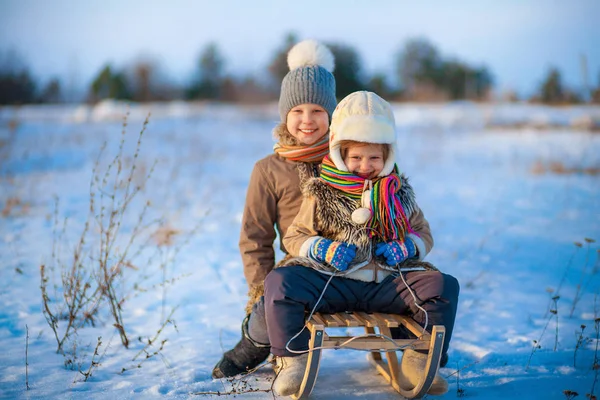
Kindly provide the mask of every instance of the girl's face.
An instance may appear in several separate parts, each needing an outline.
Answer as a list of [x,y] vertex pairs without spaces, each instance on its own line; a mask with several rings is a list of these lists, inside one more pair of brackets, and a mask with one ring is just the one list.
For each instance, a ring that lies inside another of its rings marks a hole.
[[356,175],[366,179],[373,179],[377,177],[384,167],[384,159],[383,144],[355,144],[348,147],[344,158],[344,162],[349,171]]
[[301,104],[291,109],[287,116],[286,126],[291,135],[295,137],[301,144],[308,145],[312,145],[322,138],[328,132],[329,124],[329,118],[325,109],[318,105],[314,104]]

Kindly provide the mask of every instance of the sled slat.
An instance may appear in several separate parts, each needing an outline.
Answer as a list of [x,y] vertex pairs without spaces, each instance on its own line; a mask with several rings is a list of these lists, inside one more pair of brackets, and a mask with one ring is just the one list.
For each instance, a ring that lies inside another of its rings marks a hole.
[[371,316],[373,315],[362,312],[355,312],[356,316],[360,318],[363,322],[364,325],[368,327],[375,327],[378,325],[378,321]]
[[346,322],[347,326],[354,327],[362,326],[362,322],[352,313],[344,313],[343,316]]
[[427,332],[423,330],[423,329],[415,320],[408,316],[400,315],[388,314],[393,318],[399,323],[407,328],[412,333],[418,338],[422,336],[424,340],[430,340],[429,336],[431,335]]
[[378,325],[390,328],[393,327],[398,327],[399,323],[395,320],[393,316],[389,314],[375,313],[373,315],[376,320],[378,321]]
[[312,319],[313,320],[309,321],[310,323],[315,324],[326,326],[327,325],[325,321],[321,316],[322,315],[315,313],[317,314],[313,314]]
[[344,326],[348,326],[346,323],[346,321],[340,317],[340,314],[330,314],[330,315],[339,325],[339,326],[343,327]]
[[338,327],[341,325],[333,318],[332,314],[321,314],[321,317],[325,320],[327,328],[328,327]]

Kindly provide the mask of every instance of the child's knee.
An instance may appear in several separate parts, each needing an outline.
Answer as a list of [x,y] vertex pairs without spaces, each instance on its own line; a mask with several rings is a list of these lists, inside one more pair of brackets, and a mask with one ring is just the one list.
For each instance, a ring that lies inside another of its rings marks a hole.
[[446,274],[441,274],[443,275],[444,283],[444,292],[449,294],[449,297],[455,298],[459,298],[458,297],[460,290],[460,285],[458,281],[454,276]]
[[433,295],[438,295],[443,293],[446,284],[445,279],[445,274],[438,271],[427,271],[421,277],[424,281],[424,286],[428,292],[429,292]]
[[282,271],[282,268],[278,268],[273,270],[266,276],[264,283],[265,290],[265,294],[267,292],[269,288],[280,286],[284,279],[284,274],[280,271]]
[[453,276],[436,271],[428,271],[419,276],[418,280],[421,282],[417,284],[416,288],[419,293],[419,297],[428,297],[426,298],[442,297],[450,299],[458,297],[459,287],[458,280]]
[[273,298],[283,294],[282,290],[285,286],[284,283],[286,279],[286,274],[282,270],[286,268],[279,268],[271,271],[266,277],[264,283],[264,297],[266,302]]
[[297,268],[305,268],[301,267],[289,266],[291,267],[283,267],[274,269],[269,273],[265,279],[264,285],[265,297],[269,297],[274,292],[281,293],[285,293],[287,289],[289,289],[293,286],[289,283],[295,281],[299,271]]

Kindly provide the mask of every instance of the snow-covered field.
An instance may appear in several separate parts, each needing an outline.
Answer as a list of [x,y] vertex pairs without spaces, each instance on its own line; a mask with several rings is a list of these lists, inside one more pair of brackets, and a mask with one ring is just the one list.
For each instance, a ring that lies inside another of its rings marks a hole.
[[[250,107],[180,103],[131,106],[122,157],[124,175],[132,163],[138,135],[148,112],[152,112],[132,177],[133,186],[140,185],[140,191],[127,208],[113,252],[123,251],[131,236],[139,237],[128,254],[140,253],[124,271],[115,290],[126,296],[121,317],[131,344],[125,350],[108,311],[101,310],[94,326],[85,325],[65,345],[66,355],[57,354],[57,341],[43,314],[40,265],[48,272],[48,305],[54,313],[61,305],[61,273],[67,272],[90,210],[90,182],[95,164],[101,181],[121,142],[122,120],[127,108],[109,101],[93,108],[86,106],[0,108],[0,358],[0,398],[77,398],[98,399],[211,397],[200,393],[270,388],[271,367],[264,367],[244,382],[212,380],[209,373],[221,354],[237,342],[246,298],[246,286],[237,247],[240,219],[252,163],[272,151],[271,131],[278,119],[276,106]],[[575,128],[588,121],[600,121],[600,107],[553,108],[525,105],[481,105],[459,103],[444,105],[395,105],[400,149],[399,167],[409,175],[436,241],[429,260],[462,282],[459,309],[448,366],[440,372],[450,380],[450,393],[440,398],[507,399],[565,399],[565,389],[579,393],[578,399],[600,394],[599,371],[592,368],[597,355],[600,315],[600,134]],[[364,352],[325,351],[313,396],[317,399],[395,399],[399,397],[367,363]],[[91,218],[82,265],[93,265],[100,251],[98,220]],[[137,221],[147,200],[146,228],[136,234]],[[273,398],[264,391],[237,395],[243,398]],[[111,190],[92,192],[109,206]],[[58,333],[66,328],[67,318],[58,319]],[[97,164],[98,153],[106,141],[107,146]],[[92,371],[88,380],[77,370]],[[535,340],[541,345],[532,355]],[[578,334],[585,325],[579,346]]]

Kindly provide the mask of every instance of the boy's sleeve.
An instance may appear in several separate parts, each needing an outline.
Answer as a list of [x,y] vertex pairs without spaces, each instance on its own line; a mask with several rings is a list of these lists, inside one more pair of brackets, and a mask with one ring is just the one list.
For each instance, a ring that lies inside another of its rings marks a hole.
[[407,236],[413,240],[418,250],[418,256],[419,260],[423,260],[433,247],[433,239],[428,221],[426,219],[421,209],[417,207],[417,208],[412,214],[409,219],[409,223],[414,232]]
[[271,183],[260,164],[256,164],[251,174],[250,181],[248,186],[242,221],[239,245],[246,280],[250,288],[262,285],[267,274],[274,268],[275,256],[273,245],[276,238],[275,226],[277,211],[277,198]]
[[310,249],[310,245],[319,238],[315,218],[316,202],[313,197],[304,197],[299,211],[293,222],[287,231],[283,239],[283,243],[288,252],[292,256],[308,256]]

